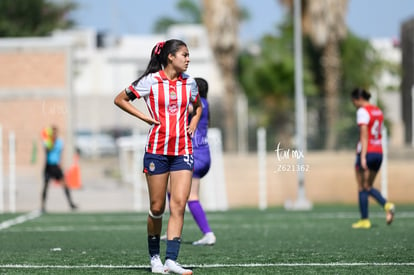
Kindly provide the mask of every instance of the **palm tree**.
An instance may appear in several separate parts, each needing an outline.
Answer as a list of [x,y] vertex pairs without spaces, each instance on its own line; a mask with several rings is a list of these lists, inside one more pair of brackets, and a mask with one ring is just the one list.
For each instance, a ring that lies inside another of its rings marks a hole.
[[178,24],[199,24],[202,22],[201,15],[201,10],[199,5],[197,1],[191,0],[179,0],[176,5],[178,11],[181,18],[176,18],[168,16],[164,16],[159,18],[155,23],[153,28],[154,32],[159,33],[164,33],[171,25]]
[[[347,28],[345,20],[348,0],[302,0],[302,18],[303,32],[310,37],[313,45],[321,49],[322,53],[321,63],[324,80],[323,88],[324,92],[326,123],[327,133],[325,147],[327,149],[334,149],[337,143],[337,133],[335,129],[338,118],[339,97],[338,95],[339,81],[341,74],[341,64],[339,48],[340,41],[346,37],[347,32]],[[293,10],[293,0],[281,0],[281,2],[289,7]]]
[[225,127],[224,134],[224,147],[229,151],[237,151],[237,132],[236,105],[238,93],[238,87],[235,76],[236,63],[238,52],[238,32],[240,17],[241,15],[236,0],[203,0],[203,22],[207,29],[211,46],[216,60],[221,72],[224,84],[225,91],[224,100],[224,110],[225,116],[224,123]]

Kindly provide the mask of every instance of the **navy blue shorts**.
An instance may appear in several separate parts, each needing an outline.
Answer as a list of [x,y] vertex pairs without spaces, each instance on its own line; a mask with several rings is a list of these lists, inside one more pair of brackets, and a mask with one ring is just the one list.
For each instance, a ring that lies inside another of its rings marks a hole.
[[194,168],[194,164],[193,155],[189,154],[190,155],[171,156],[167,155],[161,155],[148,153],[146,152],[144,156],[144,165],[143,172],[150,175],[163,174],[172,171],[188,170],[192,171]]
[[211,165],[211,160],[209,147],[205,147],[201,148],[193,149],[194,163],[194,168],[193,177],[196,178],[201,178],[205,176],[209,170]]
[[[378,172],[381,166],[383,155],[380,153],[367,153],[366,157],[368,169],[374,171]],[[358,170],[362,169],[361,165],[360,154],[357,154],[356,159],[355,166]]]

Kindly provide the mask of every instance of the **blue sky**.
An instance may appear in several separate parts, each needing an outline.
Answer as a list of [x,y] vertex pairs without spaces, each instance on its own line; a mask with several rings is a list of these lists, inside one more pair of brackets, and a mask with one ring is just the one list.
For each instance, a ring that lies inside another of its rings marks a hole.
[[[177,18],[176,1],[170,0],[73,0],[79,3],[79,9],[71,15],[79,26],[95,28],[97,30],[103,30],[119,34],[150,34],[155,21],[158,17],[167,16]],[[350,30],[361,37],[368,38],[398,38],[400,33],[400,24],[406,20],[414,17],[414,1],[410,0],[349,0],[348,7],[347,23]],[[264,33],[275,33],[277,24],[281,21],[285,12],[284,8],[279,4],[279,0],[237,0],[240,6],[244,7],[249,11],[250,19],[242,24],[240,30],[240,36],[242,40],[259,39]]]

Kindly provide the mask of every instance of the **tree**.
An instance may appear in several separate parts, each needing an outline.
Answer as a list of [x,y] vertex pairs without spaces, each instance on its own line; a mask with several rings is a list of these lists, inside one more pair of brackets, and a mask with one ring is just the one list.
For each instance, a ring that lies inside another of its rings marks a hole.
[[[339,92],[338,97],[343,100],[338,109],[340,113],[337,126],[338,134],[338,147],[349,148],[355,148],[355,137],[358,137],[358,127],[355,127],[355,108],[350,100],[350,93],[356,86],[364,87],[370,91],[378,89],[376,79],[383,71],[392,71],[395,67],[382,59],[381,55],[371,45],[369,41],[358,37],[349,31],[347,37],[340,43],[341,68],[342,74],[338,89]],[[384,109],[381,102],[378,103],[383,111]],[[388,122],[386,119],[385,123],[387,126]]]
[[67,14],[76,8],[76,4],[70,1],[60,2],[44,0],[0,0],[0,37],[12,37],[35,36],[44,36],[49,35],[54,29],[65,29],[74,25],[73,21],[67,18]]
[[202,23],[201,13],[202,14],[200,6],[196,2],[192,0],[181,0],[177,2],[176,8],[180,11],[184,18],[180,19],[169,17],[162,17],[155,22],[154,28],[154,32],[159,33],[164,33],[171,25],[183,23],[192,24],[197,24]]
[[207,28],[210,44],[222,75],[225,89],[224,102],[225,123],[224,130],[224,146],[226,150],[235,151],[237,147],[237,140],[236,105],[238,85],[237,85],[235,72],[238,53],[238,25],[239,21],[247,19],[249,16],[247,11],[238,7],[235,0],[221,0],[215,1],[203,0],[203,6],[198,5],[196,0],[181,0],[177,2],[177,9],[184,15],[182,18],[162,17],[155,24],[154,31],[159,33],[164,32],[173,24],[186,24],[203,23]]
[[240,11],[235,0],[219,0],[213,1],[207,0],[203,0],[203,7],[204,9],[203,20],[208,32],[210,44],[212,48],[215,58],[220,69],[224,84],[225,91],[224,98],[224,111],[225,115],[224,122],[224,146],[227,151],[236,151],[237,147],[237,132],[236,105],[238,93],[238,86],[236,80],[236,76],[235,72],[238,54],[238,30],[240,18]]
[[[238,78],[248,98],[249,104],[250,124],[255,128],[259,126],[266,127],[269,135],[268,144],[282,143],[288,145],[294,134],[294,112],[294,68],[293,45],[293,19],[289,12],[284,21],[278,27],[277,36],[266,35],[261,40],[257,48],[252,51],[248,48],[242,50],[238,64]],[[355,125],[355,108],[350,101],[349,92],[358,85],[370,89],[375,88],[377,75],[385,69],[394,72],[396,67],[381,60],[380,56],[367,40],[355,36],[352,32],[348,32],[347,37],[339,43],[339,56],[341,67],[341,75],[338,81],[338,99],[341,103],[337,110],[339,117],[336,124],[336,130],[338,134],[338,143],[337,148],[354,148],[358,129]],[[323,136],[325,129],[323,120],[325,113],[320,106],[324,104],[320,90],[324,82],[323,69],[320,63],[323,53],[321,49],[313,46],[309,38],[304,38],[303,61],[304,92],[307,98],[307,144],[309,149],[321,149],[325,147]],[[255,133],[251,132],[249,143],[252,149],[255,145]]]
[[[308,0],[302,0],[303,4],[302,14],[303,32],[310,37],[311,42],[315,47],[320,48],[322,53],[320,61],[323,74],[323,85],[325,108],[326,136],[325,149],[334,149],[337,144],[337,134],[336,127],[338,119],[338,106],[339,108],[338,94],[339,82],[341,74],[341,64],[339,48],[340,42],[346,37],[347,29],[345,20],[347,4],[348,0],[320,0],[316,1]],[[282,2],[293,10],[293,4],[292,0],[282,0]]]
[[[291,17],[287,16],[284,21],[278,28],[278,36],[265,35],[259,42],[258,46],[260,51],[250,51],[249,48],[243,50],[240,55],[238,65],[238,78],[248,98],[251,128],[264,127],[267,129],[268,137],[267,143],[274,148],[279,142],[286,146],[291,146],[294,127],[294,72],[293,21]],[[307,96],[311,96],[317,94],[317,88],[314,81],[314,74],[309,67],[306,53],[304,56],[304,68],[303,72],[304,80],[304,91]],[[249,148],[255,148],[256,144],[255,137],[255,132],[251,132],[249,136],[253,137],[249,141]]]

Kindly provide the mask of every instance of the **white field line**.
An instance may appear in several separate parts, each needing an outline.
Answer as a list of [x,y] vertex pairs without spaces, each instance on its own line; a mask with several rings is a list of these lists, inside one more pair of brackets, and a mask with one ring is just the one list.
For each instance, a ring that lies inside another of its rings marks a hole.
[[[274,220],[276,218],[283,218],[328,219],[359,219],[359,211],[351,212],[342,212],[320,213],[306,213],[284,212],[275,211],[275,212],[265,214],[261,217],[264,219]],[[117,222],[115,223],[129,222],[137,223],[144,222],[146,226],[147,215],[143,216],[142,213],[136,213],[129,216],[123,215],[125,216],[105,215],[97,214],[98,217],[89,214],[85,215],[83,214],[77,215],[77,219],[82,220],[82,224],[94,224],[102,222]],[[227,212],[208,212],[209,220],[219,221],[224,220],[228,221],[228,216]],[[398,219],[410,219],[414,218],[414,211],[403,211],[399,212],[397,208],[396,217]],[[376,218],[383,218],[385,214],[382,212],[372,212],[369,217]],[[67,222],[67,217],[53,217],[54,223]],[[236,219],[245,220],[245,215],[232,213],[231,212],[232,218]],[[163,218],[168,219],[170,214],[166,212]],[[188,216],[188,220],[192,217]]]
[[[267,263],[269,264],[261,263],[239,264],[186,264],[182,266],[194,268],[211,268],[248,267],[308,267],[341,267],[364,266],[414,266],[414,262],[400,263],[389,262],[387,263],[379,263],[359,262],[351,263],[334,262],[330,263]],[[0,265],[0,268],[23,269],[137,269],[150,268],[150,265],[40,265],[18,264],[6,264],[4,265]]]
[[[137,223],[126,225],[112,225],[108,226],[96,225],[97,221],[99,224],[99,219],[92,222],[85,221],[83,225],[76,226],[70,225],[40,226],[33,226],[21,228],[17,227],[8,230],[8,232],[59,232],[82,231],[86,232],[89,231],[127,231],[136,230],[137,228],[146,227],[146,223]],[[263,220],[282,218],[293,218],[332,219],[356,219],[358,214],[339,212],[337,213],[322,213],[314,214],[310,213],[306,215],[291,214],[283,213],[268,214],[263,216]],[[0,230],[8,228],[15,225],[37,217],[41,215],[37,210],[30,213],[2,223],[0,223]],[[398,212],[396,216],[397,219],[414,219],[414,212],[404,211],[406,212]],[[249,223],[245,223],[242,216],[239,217],[241,221],[238,225],[242,228],[252,228],[262,225],[253,225]],[[210,216],[209,220],[219,221],[229,218],[224,214]],[[376,218],[383,217],[384,214],[376,213],[371,215],[371,217]],[[283,224],[275,224],[274,226],[278,228],[287,228],[287,225]],[[216,224],[215,228],[225,228],[230,227],[227,225]],[[307,227],[312,228],[318,227],[316,225],[309,224]],[[187,228],[195,227],[196,226],[188,223]],[[63,219],[58,218],[56,223],[63,222]],[[104,220],[108,223],[111,219]]]
[[146,228],[146,224],[144,225],[130,225],[132,226],[124,225],[102,226],[70,226],[72,225],[66,226],[39,226],[20,228],[14,228],[7,231],[9,232],[38,232],[42,233],[51,232],[69,232],[74,231],[81,232],[98,231],[102,232],[111,231],[135,231],[140,228]]
[[8,220],[5,221],[0,223],[0,230],[6,229],[12,226],[23,223],[30,220],[37,218],[43,214],[38,210],[36,210],[23,215],[19,216],[15,218]]

